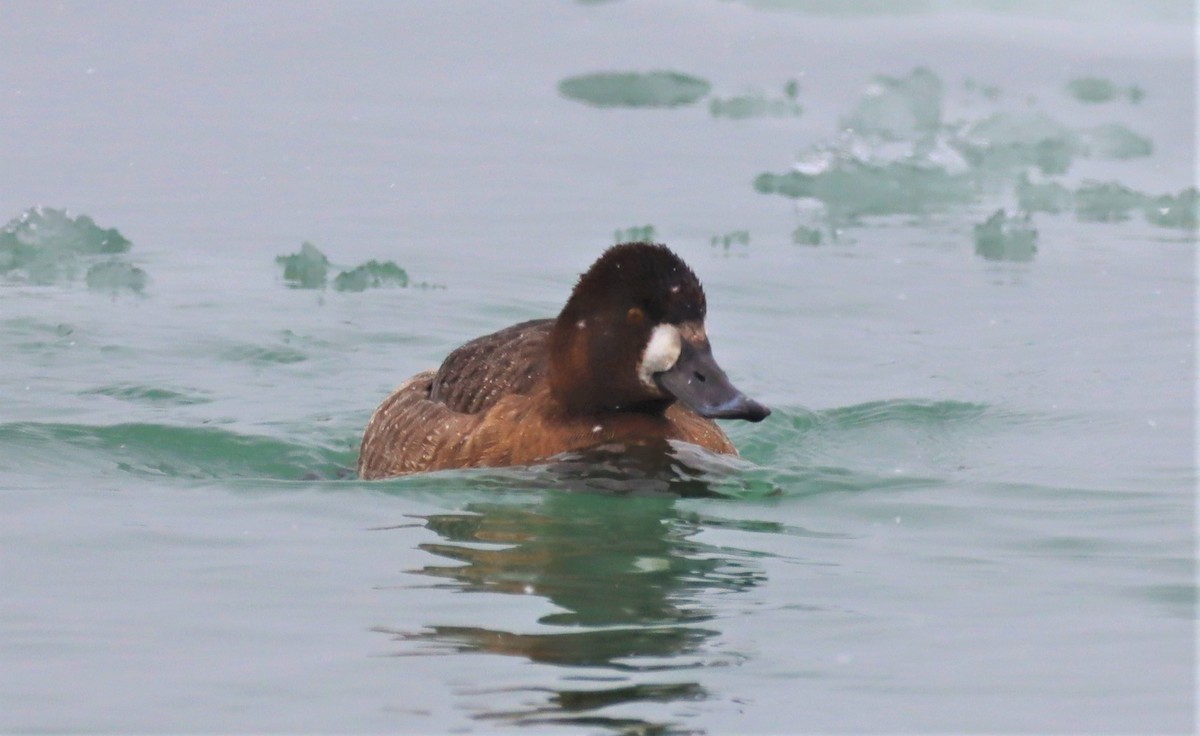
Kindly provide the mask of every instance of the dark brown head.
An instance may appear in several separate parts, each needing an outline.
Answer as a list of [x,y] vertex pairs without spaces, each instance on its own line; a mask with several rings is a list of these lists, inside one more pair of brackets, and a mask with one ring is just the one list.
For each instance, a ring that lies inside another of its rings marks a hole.
[[551,337],[550,380],[554,396],[569,412],[583,414],[610,411],[660,412],[677,400],[700,415],[713,418],[733,418],[761,421],[770,411],[737,390],[714,360],[704,327],[706,300],[701,284],[689,267],[663,244],[626,243],[609,248],[580,278],[555,324]]

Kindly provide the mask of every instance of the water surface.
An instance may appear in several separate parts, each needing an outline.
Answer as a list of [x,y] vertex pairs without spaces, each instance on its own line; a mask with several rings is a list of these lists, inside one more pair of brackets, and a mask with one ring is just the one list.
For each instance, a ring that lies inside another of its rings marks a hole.
[[[7,731],[327,731],[653,733],[845,731],[1178,732],[1195,728],[1195,212],[1195,23],[1187,3],[712,3],[7,4],[0,12],[0,221],[14,220],[0,244],[0,729]],[[348,477],[368,414],[392,387],[473,336],[558,311],[575,277],[615,238],[652,236],[673,246],[705,281],[715,353],[737,384],[775,410],[763,425],[727,424],[742,459],[717,459],[682,447],[666,468],[595,455],[544,468],[455,472],[366,484]],[[321,279],[285,281],[282,261],[309,242],[327,258]],[[20,229],[33,206],[69,211],[55,228]],[[72,218],[83,213],[130,242],[120,248]],[[359,268],[361,290],[338,287],[337,276]]]

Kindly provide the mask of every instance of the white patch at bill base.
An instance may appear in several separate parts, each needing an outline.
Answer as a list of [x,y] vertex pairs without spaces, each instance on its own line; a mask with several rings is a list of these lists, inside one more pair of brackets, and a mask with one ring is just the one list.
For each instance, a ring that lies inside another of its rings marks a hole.
[[638,367],[638,373],[641,383],[656,392],[660,391],[653,379],[653,375],[670,369],[674,366],[679,357],[681,350],[681,338],[679,330],[672,324],[659,324],[652,331]]

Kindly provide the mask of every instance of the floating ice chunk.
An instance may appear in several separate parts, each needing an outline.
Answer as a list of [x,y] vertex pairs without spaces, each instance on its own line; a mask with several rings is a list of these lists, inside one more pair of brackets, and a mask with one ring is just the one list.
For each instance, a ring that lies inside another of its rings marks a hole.
[[629,228],[614,230],[614,243],[618,244],[628,242],[652,242],[656,241],[656,231],[653,225],[633,226]]
[[6,224],[0,231],[0,272],[27,267],[39,261],[65,261],[76,255],[115,254],[128,251],[132,244],[115,229],[101,229],[87,215],[72,217],[65,210],[37,207],[26,211]]
[[792,231],[792,243],[799,245],[810,245],[815,246],[821,244],[823,238],[822,231],[819,229],[803,225],[799,225]]
[[1143,206],[1146,200],[1145,195],[1130,189],[1117,182],[1100,183],[1096,182],[1087,182],[1074,193],[1074,205],[1077,218],[1082,221],[1111,222],[1129,220],[1131,211]]
[[912,141],[902,141],[896,140],[874,141],[859,139],[852,143],[852,149],[855,158],[866,164],[880,166],[895,162],[906,161],[914,161],[920,158],[917,152],[917,145]]
[[983,223],[974,226],[975,249],[976,254],[988,260],[1003,261],[1031,261],[1036,253],[1037,230],[1031,225],[1029,214],[1009,216],[1004,209],[998,209]]
[[1085,77],[1071,80],[1066,86],[1067,92],[1073,97],[1082,102],[1089,103],[1100,103],[1112,100],[1116,95],[1118,90],[1116,85],[1108,79],[1093,77]]
[[344,271],[338,274],[334,281],[334,288],[339,291],[363,291],[369,288],[384,288],[388,287],[403,288],[409,286],[409,279],[406,271],[390,261],[379,262],[374,259],[349,271]]
[[769,117],[799,117],[803,112],[803,106],[791,100],[766,97],[759,93],[721,99],[716,97],[709,102],[709,113],[716,118],[743,119]]
[[145,271],[121,260],[112,259],[92,265],[86,273],[85,280],[88,287],[94,290],[112,292],[127,290],[139,293],[143,291],[148,281],[148,276]]
[[862,98],[854,110],[842,119],[841,125],[861,135],[877,136],[889,140],[908,140],[932,135],[941,125],[943,84],[938,76],[925,67],[918,67],[905,77],[876,76],[865,90]]
[[1121,160],[1140,157],[1151,156],[1153,149],[1151,141],[1118,123],[1107,123],[1082,131],[1082,144],[1088,155],[1096,158]]
[[[754,186],[761,193],[771,193],[799,199],[810,198],[821,200],[835,219],[852,218],[862,215],[921,213],[973,200],[974,188],[959,157],[934,144],[901,141],[869,142],[856,135],[843,135],[835,145],[812,148],[801,156],[791,172],[778,175],[764,172],[755,179]],[[943,164],[928,157],[930,151],[934,151],[958,171],[949,171]]]
[[811,198],[816,197],[816,188],[815,183],[817,175],[793,171],[783,174],[777,174],[765,172],[756,177],[753,184],[756,191],[763,194],[775,194],[796,199]]
[[[374,288],[404,288],[411,285],[406,271],[392,262],[371,260],[353,269],[341,271],[333,281],[333,288],[339,291],[358,292]],[[277,256],[276,262],[284,267],[284,277],[290,287],[296,288],[317,289],[326,287],[330,261],[315,245],[305,242],[297,254]],[[429,289],[446,288],[439,285],[422,282],[412,286]]]
[[852,131],[843,131],[834,142],[815,146],[802,153],[793,165],[795,171],[813,176],[855,164],[862,164],[881,168],[893,163],[906,164],[941,170],[951,174],[966,173],[969,169],[967,161],[943,133],[918,140],[886,140],[862,136]]
[[653,71],[648,73],[626,72],[585,74],[564,79],[558,85],[559,92],[562,96],[596,107],[667,108],[691,104],[709,93],[711,86],[706,80],[676,72],[664,71]]
[[994,101],[1000,98],[1004,91],[998,85],[985,83],[969,78],[964,78],[962,85],[964,90],[971,93],[976,93],[985,100]]
[[832,147],[816,146],[801,154],[793,166],[793,171],[808,177],[814,177],[835,168],[838,160],[841,155],[837,149]]
[[98,227],[92,218],[86,215],[71,217],[67,211],[50,208],[36,207],[28,210],[5,225],[0,231],[0,252],[13,254],[13,259],[19,263],[21,257],[43,251],[50,251],[83,255],[124,253],[130,249],[131,243],[115,229],[103,229]]
[[1056,182],[1036,183],[1031,181],[1028,175],[1023,172],[1017,178],[1015,188],[1019,209],[1025,212],[1040,212],[1059,213],[1072,208],[1072,193],[1064,186]]
[[283,277],[289,287],[310,289],[323,288],[326,284],[328,271],[330,263],[327,257],[312,243],[304,242],[299,252],[295,254],[277,256],[275,261],[284,267]]
[[1068,170],[1080,146],[1078,137],[1074,132],[1043,113],[1017,114],[998,112],[968,126],[952,144],[963,155],[972,168],[990,173],[1000,173],[1036,165],[1044,174],[1060,174]]
[[750,241],[750,235],[748,230],[738,230],[719,235],[713,235],[710,239],[711,247],[722,246],[724,250],[728,251],[732,245],[748,245]]
[[759,91],[755,91],[742,95],[725,98],[712,98],[709,103],[709,111],[712,116],[733,119],[743,119],[759,117],[796,117],[802,114],[804,108],[797,101],[799,86],[794,79],[785,84],[783,97],[771,97]]
[[1095,104],[1108,102],[1122,95],[1128,98],[1130,102],[1137,103],[1144,97],[1144,92],[1139,86],[1135,85],[1125,88],[1120,87],[1110,80],[1097,77],[1083,77],[1074,79],[1067,83],[1066,88],[1067,92],[1078,101],[1089,104]]
[[968,173],[970,167],[965,157],[955,148],[951,144],[950,140],[944,135],[940,134],[932,139],[918,144],[914,151],[914,157],[922,159],[933,167],[939,168],[949,174],[955,175]]
[[1182,190],[1178,195],[1163,195],[1146,202],[1144,209],[1144,215],[1147,221],[1157,226],[1196,230],[1200,219],[1200,194],[1195,187]]
[[124,253],[130,249],[131,243],[118,230],[99,228],[92,218],[85,215],[73,217],[65,210],[37,207],[26,211],[6,224],[0,231],[0,273],[12,273],[22,275],[32,283],[47,284],[62,280],[73,280],[78,274],[78,259],[99,255]]

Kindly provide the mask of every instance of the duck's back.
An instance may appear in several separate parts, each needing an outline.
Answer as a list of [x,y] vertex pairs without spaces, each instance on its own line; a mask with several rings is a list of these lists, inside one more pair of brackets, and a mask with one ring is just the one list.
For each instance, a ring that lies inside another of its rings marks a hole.
[[358,476],[369,479],[463,465],[462,459],[476,450],[471,446],[488,410],[506,396],[528,394],[544,381],[547,370],[547,344],[553,320],[545,319],[521,323],[471,341],[449,354],[437,371],[426,371],[416,375],[393,392],[374,412],[365,431],[360,451]]
[[485,411],[507,394],[528,394],[534,385],[545,376],[547,369],[547,343],[554,320],[543,319],[521,323],[470,341],[449,354],[434,376],[429,398],[457,412],[475,414]]

